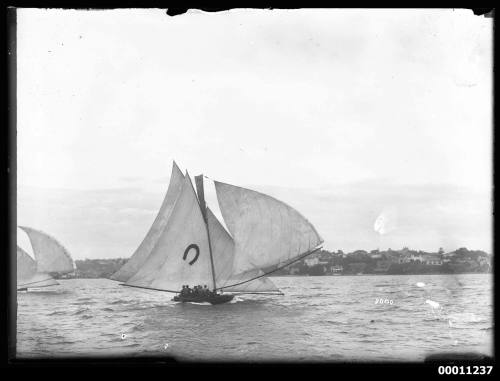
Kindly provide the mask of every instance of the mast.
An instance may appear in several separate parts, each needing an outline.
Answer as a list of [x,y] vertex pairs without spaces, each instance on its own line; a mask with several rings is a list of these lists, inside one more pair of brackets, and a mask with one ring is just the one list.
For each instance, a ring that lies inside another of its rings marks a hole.
[[216,285],[215,273],[215,269],[213,259],[212,248],[209,229],[208,224],[206,210],[207,210],[206,203],[204,197],[204,193],[203,174],[195,176],[195,180],[196,184],[198,199],[206,229],[208,238],[208,242],[211,266],[213,283],[213,291],[215,292],[217,288]]

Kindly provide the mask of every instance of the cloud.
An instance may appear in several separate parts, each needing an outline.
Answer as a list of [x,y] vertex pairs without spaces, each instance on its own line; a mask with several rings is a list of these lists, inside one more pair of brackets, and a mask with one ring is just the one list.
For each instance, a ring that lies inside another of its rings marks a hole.
[[[133,252],[150,225],[164,197],[173,158],[192,174],[204,173],[212,178],[266,192],[294,206],[318,228],[327,248],[348,250],[384,246],[412,246],[424,249],[459,245],[488,249],[491,245],[491,164],[492,21],[475,17],[468,11],[436,10],[238,10],[217,14],[191,14],[169,20],[162,10],[132,10],[92,11],[21,9],[18,13],[18,109],[31,111],[18,114],[18,220],[58,236],[69,249],[98,257],[119,256]],[[398,210],[398,228],[383,236],[374,232],[374,222],[389,204]],[[474,193],[464,187],[474,187],[482,192]],[[460,88],[457,83],[476,84]]]
[[143,182],[144,180],[144,178],[131,176],[122,176],[124,177],[120,177],[119,180],[126,183],[134,183]]

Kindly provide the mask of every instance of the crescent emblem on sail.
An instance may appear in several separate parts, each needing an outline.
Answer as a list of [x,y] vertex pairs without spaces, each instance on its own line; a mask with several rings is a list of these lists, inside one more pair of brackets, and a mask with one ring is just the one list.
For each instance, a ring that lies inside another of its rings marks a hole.
[[186,260],[188,254],[191,249],[194,249],[196,253],[194,258],[189,262],[189,265],[193,265],[197,260],[199,256],[200,251],[198,245],[194,244],[190,244],[186,249],[184,252],[183,259],[184,260]]

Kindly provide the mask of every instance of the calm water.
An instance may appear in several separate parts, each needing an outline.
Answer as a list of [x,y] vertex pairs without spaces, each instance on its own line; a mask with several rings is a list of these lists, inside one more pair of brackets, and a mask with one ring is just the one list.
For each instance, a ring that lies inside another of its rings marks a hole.
[[[272,278],[286,296],[241,295],[228,304],[214,306],[207,304],[179,304],[170,301],[172,294],[126,287],[105,279],[60,280],[61,285],[38,291],[18,292],[18,357],[141,355],[172,355],[180,359],[207,360],[279,361],[283,360],[338,361],[401,360],[422,361],[427,354],[443,351],[475,351],[492,356],[493,318],[491,273],[461,275],[363,276],[287,277]],[[376,304],[376,298],[388,299],[389,304]]]

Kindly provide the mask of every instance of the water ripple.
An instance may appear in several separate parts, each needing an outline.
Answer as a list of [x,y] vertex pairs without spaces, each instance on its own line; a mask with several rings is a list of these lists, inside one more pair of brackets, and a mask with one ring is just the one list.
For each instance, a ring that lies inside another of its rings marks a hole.
[[[231,303],[214,306],[207,304],[182,304],[171,302],[171,296],[158,292],[139,292],[105,279],[61,280],[59,288],[49,291],[18,293],[18,354],[24,357],[51,356],[116,356],[171,355],[183,359],[201,359],[267,360],[350,361],[380,360],[385,361],[421,360],[430,352],[473,349],[490,356],[492,351],[493,320],[491,278],[488,274],[470,274],[466,275],[438,276],[278,277],[273,279],[285,296],[237,295]],[[393,300],[393,304],[375,304],[376,298]],[[439,301],[439,307],[428,304],[425,300]]]

